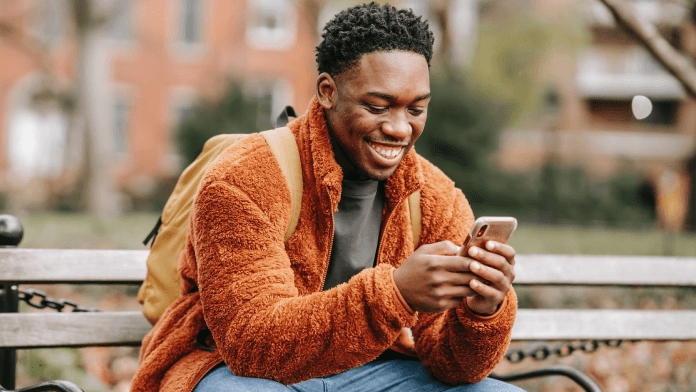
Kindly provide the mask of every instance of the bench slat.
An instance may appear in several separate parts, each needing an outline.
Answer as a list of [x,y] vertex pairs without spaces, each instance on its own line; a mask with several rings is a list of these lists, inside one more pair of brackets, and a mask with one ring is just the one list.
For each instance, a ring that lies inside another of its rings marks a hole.
[[[513,340],[572,340],[587,339],[610,340],[696,340],[696,311],[648,310],[580,310],[550,309],[520,309],[512,333]],[[151,327],[140,312],[125,312],[75,313],[42,313],[0,314],[0,323],[3,327],[3,332],[0,336],[0,346],[19,348],[99,346],[114,345],[124,345],[137,346]]]
[[0,346],[4,347],[25,348],[58,347],[107,346],[113,345],[128,346],[139,346],[144,335],[152,328],[141,312],[135,311],[127,312],[69,313],[34,313],[0,314],[0,323],[2,330],[0,337]]
[[696,310],[583,310],[561,309],[519,309],[513,332],[513,340],[564,340],[585,339],[608,340],[696,340]]
[[71,249],[6,249],[0,249],[0,283],[14,282],[19,283],[140,283],[145,278],[148,250],[105,250]]
[[696,286],[696,258],[676,257],[610,256],[570,255],[529,255],[516,255],[516,278],[513,284],[542,285],[605,285],[650,286]]
[[[654,286],[696,286],[696,258],[624,256],[552,255],[517,255],[517,260],[515,285],[601,285]],[[138,283],[145,279],[148,250],[81,250],[25,249],[0,249],[0,282],[35,283]]]

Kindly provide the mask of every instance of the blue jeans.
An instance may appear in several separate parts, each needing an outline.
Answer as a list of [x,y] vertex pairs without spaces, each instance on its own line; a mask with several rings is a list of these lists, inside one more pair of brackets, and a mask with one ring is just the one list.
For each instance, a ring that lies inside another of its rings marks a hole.
[[487,378],[478,383],[453,387],[441,383],[431,378],[421,363],[417,361],[392,360],[381,362],[371,362],[353,369],[331,376],[312,379],[288,386],[266,379],[240,377],[234,376],[227,366],[223,365],[217,367],[207,374],[199,383],[193,392],[288,392],[335,392],[339,391],[364,392],[392,391],[397,392],[425,391],[430,392],[440,391],[461,392],[518,392],[523,390],[515,386],[493,379]]

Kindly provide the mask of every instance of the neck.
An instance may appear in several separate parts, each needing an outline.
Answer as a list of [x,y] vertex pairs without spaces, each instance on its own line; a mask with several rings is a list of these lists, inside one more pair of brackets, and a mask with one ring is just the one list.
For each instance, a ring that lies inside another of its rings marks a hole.
[[345,150],[340,145],[335,138],[327,118],[327,128],[335,158],[336,161],[342,170],[344,179],[355,181],[371,180],[349,157]]

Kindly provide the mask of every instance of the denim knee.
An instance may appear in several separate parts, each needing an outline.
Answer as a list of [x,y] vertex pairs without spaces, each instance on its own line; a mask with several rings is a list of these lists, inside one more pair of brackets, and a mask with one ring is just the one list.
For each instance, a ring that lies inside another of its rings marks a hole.
[[208,373],[204,377],[193,390],[193,392],[285,392],[289,391],[284,385],[274,381],[265,379],[235,376],[226,365],[223,364],[215,368]]

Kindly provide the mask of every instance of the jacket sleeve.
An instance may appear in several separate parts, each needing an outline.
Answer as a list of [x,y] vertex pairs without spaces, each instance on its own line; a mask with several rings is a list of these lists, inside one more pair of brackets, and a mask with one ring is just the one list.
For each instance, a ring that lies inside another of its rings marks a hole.
[[[511,288],[496,314],[485,317],[476,315],[468,308],[465,300],[460,306],[441,313],[420,313],[418,322],[412,329],[418,355],[430,372],[443,382],[453,385],[475,383],[485,378],[503,358],[510,341],[512,326],[516,315],[517,303],[515,292]],[[448,240],[461,245],[473,222],[473,214],[469,205],[461,191],[455,188],[453,211],[443,216],[450,218],[447,225],[435,225],[443,229],[433,234],[427,242]]]
[[301,296],[294,284],[294,275],[283,241],[285,220],[279,210],[287,212],[290,203],[272,203],[271,212],[254,202],[260,195],[251,196],[237,186],[223,181],[206,184],[199,192],[192,211],[194,246],[197,262],[198,285],[205,319],[225,362],[235,375],[270,379],[289,384],[350,369],[375,358],[397,338],[402,327],[412,327],[416,318],[401,303],[395,291],[391,266],[381,266],[364,270],[346,283],[330,290]]

